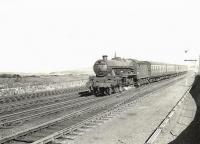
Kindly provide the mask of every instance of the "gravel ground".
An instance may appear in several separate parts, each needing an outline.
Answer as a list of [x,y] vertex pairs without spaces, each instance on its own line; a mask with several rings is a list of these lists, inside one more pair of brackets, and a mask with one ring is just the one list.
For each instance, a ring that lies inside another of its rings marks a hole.
[[134,144],[144,144],[147,139],[150,135],[166,116],[173,107],[193,82],[193,76],[184,80],[182,80],[171,86],[154,93],[147,97],[145,97],[140,101],[139,101],[133,106],[128,109],[124,112],[120,114],[109,120],[105,120],[104,122],[97,126],[86,131],[75,139],[71,141],[65,143],[80,144]]
[[[190,91],[190,95],[184,104],[185,107],[183,107],[184,113],[182,116],[186,118],[183,119],[181,116],[180,120],[182,120],[178,123],[184,125],[190,122],[189,126],[188,126],[176,137],[177,138],[168,144],[199,144],[200,142],[200,124],[199,126],[200,118],[200,75],[196,75],[195,80],[192,87]],[[191,121],[190,117],[194,115],[193,114],[195,108],[196,108],[195,116],[193,120]],[[194,106],[193,102],[195,102],[195,106]],[[191,96],[192,96],[193,99],[191,99]]]
[[194,119],[197,107],[196,106],[195,102],[190,93],[188,93],[183,103],[179,106],[171,120],[170,120],[168,125],[164,128],[159,136],[155,142],[155,144],[165,144],[170,142],[176,138],[184,129],[188,127],[188,126],[192,121]]

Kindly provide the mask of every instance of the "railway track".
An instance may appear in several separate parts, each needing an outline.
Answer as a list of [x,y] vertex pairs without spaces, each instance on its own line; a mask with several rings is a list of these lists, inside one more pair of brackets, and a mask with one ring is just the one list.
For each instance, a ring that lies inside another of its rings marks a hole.
[[47,115],[55,113],[66,109],[68,110],[73,108],[74,109],[75,109],[81,105],[87,104],[97,100],[93,97],[87,98],[89,97],[80,97],[80,98],[69,100],[63,102],[55,103],[48,105],[41,106],[36,108],[28,109],[30,110],[25,110],[18,112],[1,116],[0,119],[0,126],[3,127],[12,126],[14,123],[14,125],[18,123],[23,123],[23,121],[33,120],[33,119]]
[[86,90],[86,88],[84,87],[76,87],[78,88],[68,89],[64,89],[52,91],[39,92],[30,94],[26,94],[22,95],[0,97],[0,116],[3,114],[5,114],[20,110],[29,108],[34,106],[35,107],[41,105],[53,103],[59,101],[61,101],[66,98],[73,98],[79,96],[79,94],[78,93]]
[[[87,121],[90,121],[91,119],[99,116],[99,113],[104,113],[110,109],[114,109],[132,102],[147,94],[157,90],[164,87],[168,86],[172,83],[184,77],[185,76],[181,76],[181,77],[173,79],[171,79],[161,82],[159,82],[159,87],[156,83],[149,86],[144,86],[135,90],[133,95],[132,96],[133,91],[128,91],[124,92],[121,94],[115,94],[108,97],[102,97],[98,98],[89,104],[84,105],[80,104],[78,105],[81,106],[77,110],[67,114],[61,117],[47,122],[30,129],[17,134],[6,137],[0,140],[1,143],[5,143],[9,141],[12,143],[33,143],[31,142],[38,143],[46,143],[51,141],[51,142],[55,140],[61,136],[66,135],[67,132],[68,134],[70,129],[72,132],[74,128],[75,129],[80,126]],[[75,104],[76,105],[79,103]]]

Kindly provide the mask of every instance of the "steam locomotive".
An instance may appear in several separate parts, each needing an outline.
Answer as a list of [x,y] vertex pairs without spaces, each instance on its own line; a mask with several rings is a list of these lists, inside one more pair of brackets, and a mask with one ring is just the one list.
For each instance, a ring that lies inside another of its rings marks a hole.
[[109,95],[113,93],[117,93],[123,90],[124,87],[132,85],[136,87],[138,87],[141,85],[146,84],[164,79],[176,76],[183,74],[187,72],[187,66],[181,65],[170,64],[154,62],[146,61],[140,61],[133,59],[123,59],[119,57],[115,57],[110,60],[108,60],[107,55],[103,55],[102,59],[96,61],[93,67],[94,73],[95,71],[96,76],[93,76],[89,77],[89,81],[86,83],[86,87],[90,90],[90,92],[96,95]]

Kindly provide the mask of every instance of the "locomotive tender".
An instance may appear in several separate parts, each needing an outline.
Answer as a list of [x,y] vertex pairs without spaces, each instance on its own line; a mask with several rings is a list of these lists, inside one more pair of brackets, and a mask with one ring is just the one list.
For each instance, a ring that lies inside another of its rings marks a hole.
[[133,59],[123,59],[119,57],[115,57],[110,60],[108,60],[106,54],[105,56],[104,54],[102,59],[96,61],[93,67],[94,73],[95,71],[96,76],[91,76],[88,81],[86,85],[94,95],[109,95],[113,93],[116,93],[123,90],[123,86],[124,87],[132,85],[136,87],[156,81],[176,76],[183,74],[187,72],[187,66],[181,65],[171,64],[161,63],[146,61],[140,61]]

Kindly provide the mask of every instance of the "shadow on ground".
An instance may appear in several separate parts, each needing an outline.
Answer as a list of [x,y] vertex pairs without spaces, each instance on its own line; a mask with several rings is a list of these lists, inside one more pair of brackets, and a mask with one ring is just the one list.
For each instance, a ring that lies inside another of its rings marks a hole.
[[190,93],[195,101],[197,108],[197,109],[194,120],[193,120],[187,128],[173,141],[168,144],[200,144],[200,75],[197,75],[190,91]]
[[85,97],[93,95],[88,91],[82,91],[84,92],[79,92],[80,97]]

